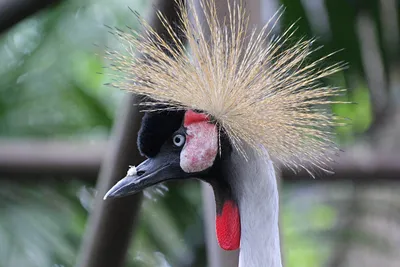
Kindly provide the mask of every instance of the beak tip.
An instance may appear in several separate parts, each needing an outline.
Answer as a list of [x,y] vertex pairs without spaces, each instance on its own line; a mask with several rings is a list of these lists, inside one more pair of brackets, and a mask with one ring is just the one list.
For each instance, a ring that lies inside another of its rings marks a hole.
[[112,187],[112,188],[107,191],[103,198],[103,200],[107,200],[115,197],[118,196],[119,187],[118,186],[118,182],[117,184]]
[[111,190],[110,190],[104,195],[103,200],[105,200],[109,199],[109,197],[111,194]]
[[105,195],[104,194],[103,200],[107,200],[109,199],[121,197],[129,194],[129,191],[125,192],[123,191],[126,191],[126,187],[130,185],[132,177],[130,176],[126,176],[126,177],[122,179],[118,182],[110,189],[109,189]]

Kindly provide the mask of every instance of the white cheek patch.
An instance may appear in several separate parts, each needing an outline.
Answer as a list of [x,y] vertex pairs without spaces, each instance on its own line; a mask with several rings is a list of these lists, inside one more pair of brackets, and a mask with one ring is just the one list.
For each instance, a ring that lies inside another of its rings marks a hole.
[[197,122],[199,123],[194,123],[187,126],[187,131],[186,142],[184,147],[181,152],[180,159],[180,165],[183,171],[188,173],[199,172],[204,170],[212,166],[218,151],[218,137],[216,125],[205,122]]

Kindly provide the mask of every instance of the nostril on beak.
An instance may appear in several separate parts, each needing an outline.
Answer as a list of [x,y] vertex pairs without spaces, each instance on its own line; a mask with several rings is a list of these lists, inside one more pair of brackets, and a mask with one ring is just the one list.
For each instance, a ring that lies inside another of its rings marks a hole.
[[137,176],[142,176],[145,172],[146,171],[137,171],[137,175],[136,173]]

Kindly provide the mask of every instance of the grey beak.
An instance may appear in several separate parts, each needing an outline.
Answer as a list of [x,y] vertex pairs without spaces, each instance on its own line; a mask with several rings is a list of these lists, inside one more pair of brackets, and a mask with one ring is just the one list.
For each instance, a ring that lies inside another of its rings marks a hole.
[[176,157],[169,155],[165,155],[161,154],[154,158],[149,158],[136,167],[136,171],[128,171],[127,175],[116,184],[105,194],[104,199],[122,197],[138,193],[148,187],[167,180],[183,178],[185,174],[180,167],[179,160],[179,155]]

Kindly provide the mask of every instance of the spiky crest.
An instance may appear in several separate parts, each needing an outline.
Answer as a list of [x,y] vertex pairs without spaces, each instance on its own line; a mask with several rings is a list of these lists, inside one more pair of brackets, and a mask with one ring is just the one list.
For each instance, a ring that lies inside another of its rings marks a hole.
[[[274,41],[268,42],[271,36],[271,22],[258,30],[248,28],[248,16],[242,4],[227,4],[229,13],[222,26],[218,18],[214,0],[200,0],[201,7],[200,11],[195,9],[193,0],[188,0],[186,5],[176,0],[180,13],[181,30],[187,40],[187,48],[182,42],[172,26],[159,11],[158,16],[169,35],[171,43],[164,41],[146,21],[139,17],[144,29],[141,33],[131,29],[127,33],[117,29],[114,32],[124,46],[127,53],[116,51],[108,51],[108,56],[115,70],[113,86],[138,94],[145,95],[173,109],[188,109],[201,110],[211,115],[216,120],[219,127],[226,132],[234,146],[240,151],[242,142],[246,142],[260,153],[265,147],[273,159],[278,159],[291,168],[303,167],[304,160],[323,169],[332,158],[332,152],[337,151],[333,141],[334,136],[333,127],[338,125],[337,118],[329,112],[329,105],[336,102],[331,99],[343,91],[336,88],[323,86],[320,80],[342,69],[340,64],[320,68],[320,63],[331,55],[309,63],[309,55],[315,51],[311,49],[312,41],[302,39],[282,52],[281,45],[287,45],[294,32],[293,25]],[[152,111],[154,102],[144,102],[147,109]],[[199,15],[204,15],[206,22],[202,25]],[[210,34],[205,36],[203,25]]]

